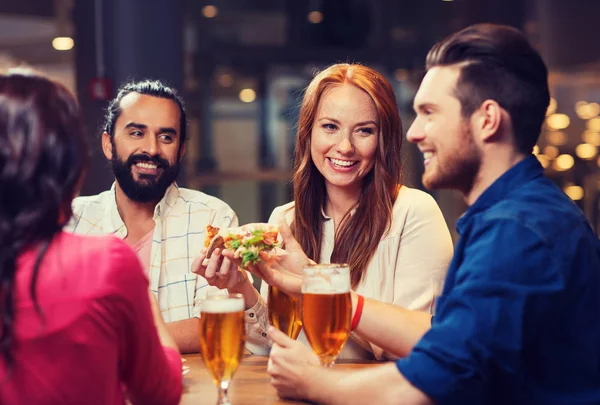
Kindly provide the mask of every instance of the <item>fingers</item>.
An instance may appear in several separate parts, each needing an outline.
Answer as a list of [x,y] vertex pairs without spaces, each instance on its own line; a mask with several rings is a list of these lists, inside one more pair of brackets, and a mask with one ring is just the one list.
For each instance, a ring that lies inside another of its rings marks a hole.
[[[314,362],[310,361],[307,364],[304,359],[308,357],[314,356],[308,347],[299,342],[292,341],[283,333],[271,327],[268,334],[276,339],[283,337],[278,342],[290,340],[293,344],[293,348],[285,347],[275,341],[271,350],[267,368],[267,372],[271,377],[271,383],[281,398],[294,398],[301,399],[303,396],[298,387],[303,385],[303,376],[307,372],[306,367]],[[309,350],[308,356],[305,350]],[[317,365],[319,364],[317,359]]]
[[281,219],[278,224],[279,228],[279,232],[282,237],[283,243],[283,245],[287,247],[289,243],[293,243],[295,242],[297,243],[293,236],[292,232],[289,226],[285,220],[286,219]]
[[204,276],[204,272],[205,268],[202,264],[206,258],[205,253],[206,249],[203,249],[203,250],[200,255],[195,258],[192,264],[191,269],[192,272],[199,275]]
[[241,263],[241,258],[235,258],[234,255],[235,253],[230,250],[223,250],[221,253],[221,254],[232,262],[234,262],[238,267]]
[[233,266],[231,260],[223,255],[223,258],[218,272],[216,273],[218,277],[222,278],[224,279],[228,277],[231,271],[232,267],[234,267],[233,271],[235,271],[235,266]]
[[204,271],[204,278],[208,280],[214,278],[217,272],[219,271],[222,259],[221,253],[221,249],[217,248],[213,252],[210,259],[209,259]]
[[273,326],[269,326],[268,331],[268,335],[271,340],[278,345],[284,348],[288,348],[296,342],[290,338],[285,334]]

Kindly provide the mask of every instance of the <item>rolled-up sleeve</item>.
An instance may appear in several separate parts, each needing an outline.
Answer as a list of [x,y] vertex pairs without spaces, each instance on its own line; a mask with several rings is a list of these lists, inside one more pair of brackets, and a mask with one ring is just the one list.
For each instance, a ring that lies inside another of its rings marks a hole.
[[548,311],[553,294],[557,294],[565,287],[560,267],[553,262],[551,250],[537,234],[517,220],[501,218],[481,222],[470,229],[457,249],[454,266],[457,270],[449,274],[446,282],[450,284],[437,303],[437,313],[432,322],[432,327],[415,347],[409,356],[396,362],[398,368],[405,378],[439,404],[450,403],[485,403],[489,385],[496,375],[511,374],[519,367],[523,345],[535,328],[533,320],[538,318]]

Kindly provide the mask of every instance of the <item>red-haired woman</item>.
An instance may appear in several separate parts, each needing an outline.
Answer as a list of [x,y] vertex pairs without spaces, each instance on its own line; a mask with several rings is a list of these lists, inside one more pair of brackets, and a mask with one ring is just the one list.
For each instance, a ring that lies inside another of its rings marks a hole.
[[[435,298],[441,290],[453,248],[449,231],[439,208],[433,198],[427,193],[401,185],[401,154],[402,130],[395,95],[389,82],[377,71],[359,64],[336,64],[320,72],[307,87],[300,109],[293,176],[294,201],[275,209],[268,222],[279,223],[283,220],[290,225],[294,236],[308,257],[319,263],[348,263],[351,269],[352,290],[365,297],[411,309],[433,312]],[[384,358],[383,350],[352,333],[339,358]],[[260,299],[255,308],[257,321],[248,331],[252,334],[264,334],[264,305]],[[268,286],[264,282],[260,292],[266,300]]]
[[[359,64],[336,64],[319,73],[306,89],[299,116],[293,181],[294,201],[274,210],[270,222],[279,222],[282,217],[291,225],[292,233],[309,258],[321,263],[349,263],[353,290],[365,297],[411,309],[433,311],[434,301],[441,289],[452,253],[452,242],[447,226],[434,199],[427,193],[401,185],[401,155],[402,129],[394,92],[386,79],[375,70]],[[339,357],[382,357],[382,350],[353,334]],[[263,296],[268,287],[263,283]]]

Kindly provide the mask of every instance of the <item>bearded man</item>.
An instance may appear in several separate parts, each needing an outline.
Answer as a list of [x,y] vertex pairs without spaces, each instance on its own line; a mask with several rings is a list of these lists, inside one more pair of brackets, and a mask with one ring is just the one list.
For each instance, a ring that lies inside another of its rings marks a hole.
[[[109,104],[102,139],[102,151],[111,164],[116,180],[110,189],[97,195],[76,198],[73,203],[73,218],[66,230],[80,234],[113,234],[129,243],[136,252],[148,274],[151,289],[157,296],[162,315],[181,352],[197,352],[199,348],[198,334],[201,299],[217,287],[209,287],[205,279],[192,273],[192,264],[204,245],[206,225],[222,228],[234,227],[239,224],[235,213],[225,202],[201,192],[178,187],[176,182],[185,148],[187,120],[183,102],[174,90],[157,81],[142,81],[126,84],[121,87],[115,99]],[[259,308],[256,300],[246,303],[246,320],[248,324],[255,323],[260,318],[253,308]],[[251,351],[253,340],[263,341],[266,337],[248,335],[248,344]],[[229,288],[229,292],[244,292]],[[255,342],[260,346],[265,342]]]

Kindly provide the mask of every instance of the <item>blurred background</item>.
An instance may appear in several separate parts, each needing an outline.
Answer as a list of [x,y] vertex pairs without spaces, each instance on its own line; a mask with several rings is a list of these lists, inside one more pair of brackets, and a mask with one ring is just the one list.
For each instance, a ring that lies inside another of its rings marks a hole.
[[[105,108],[120,84],[132,79],[157,78],[178,89],[185,99],[189,116],[190,139],[179,184],[212,194],[228,202],[243,222],[266,221],[273,208],[290,200],[291,161],[298,108],[303,90],[317,70],[336,62],[361,62],[384,72],[395,89],[405,132],[413,120],[412,100],[423,74],[425,54],[432,45],[446,35],[476,22],[504,23],[521,29],[538,49],[549,66],[552,101],[536,153],[550,177],[583,209],[598,234],[600,225],[600,49],[596,28],[600,12],[600,0],[351,0],[1,0],[0,5],[0,70],[19,65],[33,66],[65,84],[77,95],[83,110],[93,152],[92,164],[81,194],[94,194],[109,188],[114,176],[100,150],[100,136]],[[413,145],[404,142],[404,184],[421,188],[422,157]],[[433,192],[455,237],[454,223],[466,208],[458,194],[450,191]]]

